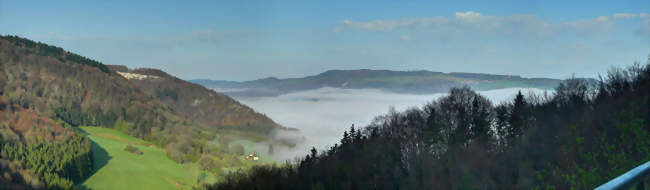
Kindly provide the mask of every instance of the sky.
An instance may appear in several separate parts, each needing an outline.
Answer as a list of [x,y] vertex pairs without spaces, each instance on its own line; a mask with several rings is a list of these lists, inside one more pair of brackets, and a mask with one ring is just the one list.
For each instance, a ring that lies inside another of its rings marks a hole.
[[270,76],[283,78],[313,75],[332,69],[363,69],[426,70],[448,72],[469,72],[520,75],[526,77],[568,78],[572,75],[580,77],[594,77],[612,67],[629,65],[636,61],[645,63],[650,53],[650,1],[484,1],[478,2],[457,0],[448,1],[254,1],[15,1],[0,0],[0,35],[17,35],[57,46],[107,64],[125,65],[131,68],[148,67],[161,69],[183,79],[251,80]]

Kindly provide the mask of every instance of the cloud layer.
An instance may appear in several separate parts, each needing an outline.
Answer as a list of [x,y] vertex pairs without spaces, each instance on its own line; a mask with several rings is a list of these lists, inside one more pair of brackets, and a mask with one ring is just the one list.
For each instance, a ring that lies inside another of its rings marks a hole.
[[[326,149],[339,141],[343,132],[347,130],[353,124],[357,127],[363,127],[371,123],[374,117],[386,114],[391,106],[400,111],[412,107],[419,107],[446,94],[441,93],[422,95],[400,94],[371,89],[343,89],[326,87],[319,89],[287,94],[276,97],[252,98],[235,97],[239,101],[267,115],[284,126],[293,127],[300,129],[299,134],[284,134],[284,136],[304,136],[306,141],[291,149],[280,147],[275,147],[276,155],[273,155],[280,161],[306,155],[311,147],[315,147],[321,150]],[[478,92],[488,98],[495,104],[511,101],[520,89],[523,93],[531,93],[535,94],[552,93],[537,89],[508,88],[504,89],[485,91]],[[260,146],[258,152],[265,152],[267,146]]]
[[581,35],[600,32],[609,30],[618,22],[626,20],[636,20],[639,26],[636,32],[640,35],[650,35],[650,15],[646,13],[619,13],[607,16],[601,16],[590,19],[577,20],[561,22],[553,22],[545,20],[536,15],[532,14],[505,16],[495,16],[483,15],[477,12],[467,11],[469,12],[456,12],[454,18],[449,18],[440,16],[429,18],[413,18],[394,20],[377,20],[365,22],[361,21],[344,20],[333,30],[336,32],[342,32],[348,30],[383,31],[406,30],[425,30],[433,32],[443,32],[459,34],[464,33],[473,33],[480,32],[485,34],[502,35],[524,34],[537,37],[546,37],[558,34],[568,34]]

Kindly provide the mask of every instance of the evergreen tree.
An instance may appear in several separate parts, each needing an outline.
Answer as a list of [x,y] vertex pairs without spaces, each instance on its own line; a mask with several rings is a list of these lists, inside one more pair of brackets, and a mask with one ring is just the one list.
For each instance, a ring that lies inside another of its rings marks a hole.
[[[491,124],[491,120],[490,116],[489,107],[491,103],[482,97],[477,95],[476,95],[472,103],[472,112],[471,110],[472,116],[472,138],[484,145],[487,145],[489,138],[489,133]],[[483,98],[483,100],[480,99]]]
[[521,135],[523,131],[524,126],[527,115],[526,110],[527,104],[525,99],[520,90],[516,96],[513,103],[509,116],[508,124],[508,135],[507,133],[508,144],[510,145],[514,144],[515,139]]
[[499,144],[503,149],[503,145],[505,145],[505,139],[509,138],[508,134],[509,126],[509,111],[508,106],[504,105],[500,105],[495,107],[495,128],[496,132],[495,136],[498,140]]

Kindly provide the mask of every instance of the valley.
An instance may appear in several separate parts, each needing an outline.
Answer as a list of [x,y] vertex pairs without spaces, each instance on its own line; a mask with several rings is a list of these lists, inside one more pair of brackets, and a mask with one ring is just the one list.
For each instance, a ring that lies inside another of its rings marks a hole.
[[[401,111],[433,101],[448,94],[446,93],[422,94],[408,94],[387,92],[376,89],[346,89],[326,87],[324,88],[297,92],[271,97],[248,97],[232,96],[237,100],[261,112],[266,113],[281,125],[297,129],[297,131],[280,131],[276,135],[299,142],[296,147],[276,146],[274,158],[279,161],[291,160],[295,157],[306,155],[312,147],[322,150],[340,142],[340,136],[352,126],[361,127],[369,125],[379,116],[392,110]],[[492,103],[497,104],[508,102],[520,91],[524,94],[541,96],[545,94],[552,94],[553,90],[548,90],[533,88],[507,88],[495,90],[476,91],[488,98]],[[255,146],[259,152],[266,152],[267,146]]]
[[[199,169],[198,164],[192,163],[187,163],[181,164],[176,162],[168,157],[164,149],[158,147],[149,142],[129,136],[116,130],[99,127],[80,127],[80,130],[92,141],[92,147],[94,166],[94,174],[87,179],[80,185],[80,189],[94,189],[98,190],[107,189],[122,189],[126,190],[151,189],[169,190],[180,189],[190,189],[200,183],[213,183],[217,181],[217,177],[211,173]],[[128,152],[124,150],[127,145],[131,145],[142,151],[141,155]]]
[[[8,166],[0,168],[5,174],[0,179],[0,188],[12,186],[18,187],[56,189],[88,188],[95,189],[140,189],[150,187],[161,189],[188,189],[215,182],[234,172],[243,172],[255,165],[274,162],[267,155],[257,160],[246,159],[246,154],[256,153],[251,147],[261,144],[277,146],[295,146],[295,142],[275,138],[270,134],[289,129],[279,125],[266,116],[242,104],[228,96],[180,79],[156,69],[130,69],[124,66],[108,65],[73,53],[57,47],[16,36],[0,36],[0,147],[0,161]],[[223,136],[216,143],[217,136]]]
[[644,189],[650,185],[650,27],[650,0],[588,2],[584,1],[408,1],[232,1],[22,1],[0,0],[0,190],[439,190],[599,190]]

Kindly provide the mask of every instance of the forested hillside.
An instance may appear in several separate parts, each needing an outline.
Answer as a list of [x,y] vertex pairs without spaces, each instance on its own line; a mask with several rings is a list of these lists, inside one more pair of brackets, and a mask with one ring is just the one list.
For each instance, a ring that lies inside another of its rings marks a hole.
[[[170,102],[165,99],[174,95],[168,94],[159,97],[151,92],[173,92],[160,83],[142,84],[128,79],[101,63],[64,50],[60,48],[14,36],[0,36],[0,171],[4,172],[0,178],[0,183],[12,188],[29,187],[55,189],[70,189],[76,183],[88,177],[92,172],[90,141],[75,128],[81,126],[99,126],[116,129],[135,137],[148,140],[157,146],[165,148],[169,156],[178,162],[196,162],[202,155],[217,154],[216,148],[207,142],[214,139],[217,130],[224,127],[249,127],[269,131],[279,126],[271,120],[234,101],[228,97],[204,89],[196,90],[197,86],[172,77],[159,70],[165,77],[163,82],[175,81],[170,85],[181,102]],[[212,106],[218,105],[219,107],[191,112],[186,104]],[[195,97],[215,96],[207,99],[208,103],[194,102]],[[219,115],[207,115],[216,111]]]
[[265,166],[232,176],[225,182],[213,185],[209,189],[591,189],[650,159],[650,63],[644,66],[637,64],[627,69],[611,69],[595,87],[581,79],[570,79],[561,83],[550,96],[542,96],[518,94],[512,102],[495,106],[488,100],[467,87],[452,89],[449,94],[419,108],[414,108],[401,112],[394,111],[379,117],[370,125],[361,129],[352,128],[344,134],[340,142],[327,150],[320,151],[314,150],[294,166],[284,167]]
[[157,69],[138,69],[130,70],[123,66],[109,66],[109,68],[122,73],[132,73],[150,77],[146,78],[130,80],[146,93],[153,97],[158,101],[170,107],[177,113],[191,120],[200,122],[205,125],[212,126],[239,128],[244,128],[266,133],[280,126],[269,118],[225,95],[206,88],[200,85],[191,83],[177,78]]
[[[0,156],[10,164],[3,167],[8,174],[3,175],[3,180],[17,184],[25,184],[32,187],[61,188],[70,189],[74,182],[89,176],[92,165],[90,154],[90,142],[71,127],[81,125],[96,125],[113,126],[118,115],[126,115],[120,107],[118,97],[110,97],[111,90],[126,91],[113,93],[123,93],[135,96],[135,106],[141,101],[148,106],[157,106],[135,89],[119,83],[119,76],[112,75],[105,65],[55,47],[12,36],[1,36],[0,41],[0,114],[0,129],[2,148]],[[129,132],[143,135],[147,127],[143,124],[132,126]],[[122,105],[126,105],[128,99],[124,98]],[[103,85],[117,88],[102,88]],[[133,122],[138,119],[130,118]]]

